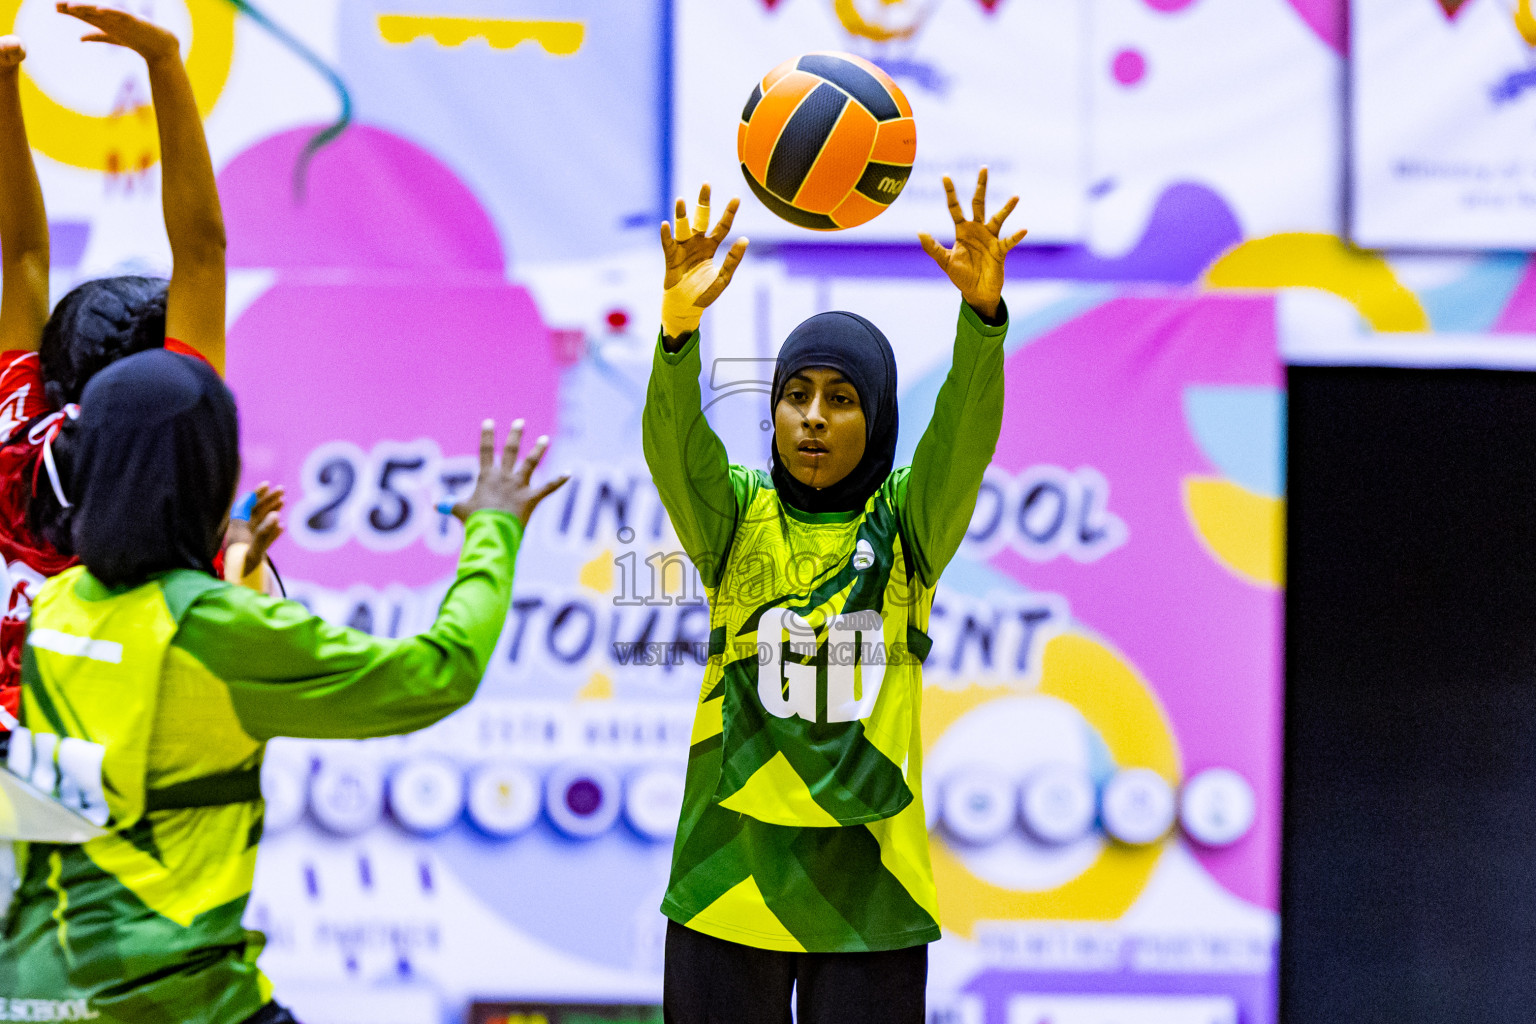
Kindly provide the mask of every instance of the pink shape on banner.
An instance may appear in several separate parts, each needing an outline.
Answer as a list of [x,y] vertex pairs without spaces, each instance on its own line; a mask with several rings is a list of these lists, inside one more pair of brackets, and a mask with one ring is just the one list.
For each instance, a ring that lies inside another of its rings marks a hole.
[[1493,328],[1493,333],[1536,333],[1536,258],[1528,264],[1525,274]]
[[1443,10],[1449,20],[1453,20],[1460,14],[1461,10],[1469,4],[1471,0],[1438,0],[1439,5]]
[[1348,27],[1347,22],[1347,0],[1289,0],[1293,8],[1320,39],[1341,56],[1347,54]]
[[[309,454],[328,441],[350,442],[367,454],[377,443],[433,440],[445,457],[476,453],[481,419],[495,418],[501,438],[514,416],[527,419],[526,437],[555,433],[560,374],[548,330],[527,291],[505,280],[501,246],[488,215],[450,169],[421,148],[380,129],[353,128],[315,158],[304,202],[294,202],[291,189],[294,161],[312,130],[293,131],[264,141],[237,157],[220,176],[234,267],[276,267],[278,280],[241,315],[231,330],[227,373],[240,401],[246,487],[264,478],[287,485],[291,515],[303,497],[302,467]],[[451,575],[455,556],[432,552],[421,539],[389,553],[366,550],[355,538],[325,552],[300,547],[289,534],[273,553],[286,576],[339,589],[355,584],[423,586]],[[438,513],[418,504],[430,527]]]
[[1125,86],[1132,86],[1139,83],[1145,76],[1147,68],[1146,58],[1139,52],[1133,49],[1124,49],[1117,53],[1113,59],[1111,67],[1112,73],[1117,82]]
[[[1347,52],[1347,0],[1289,0],[1292,7],[1321,40],[1342,56]],[[1176,13],[1192,5],[1195,0],[1143,0],[1150,8],[1165,13]],[[1469,0],[1437,0],[1450,16]]]
[[1094,468],[1109,481],[1108,510],[1125,519],[1130,539],[1099,561],[1083,564],[1066,557],[1035,563],[1006,548],[992,563],[1033,590],[1063,594],[1078,619],[1127,658],[1153,686],[1169,715],[1183,757],[1185,777],[1216,766],[1235,769],[1253,784],[1258,800],[1257,822],[1247,836],[1228,849],[1195,851],[1207,870],[1230,891],[1261,907],[1277,907],[1280,777],[1282,595],[1243,581],[1222,567],[1195,537],[1183,505],[1182,482],[1188,475],[1222,475],[1200,450],[1185,421],[1183,393],[1190,384],[1284,387],[1283,370],[1277,359],[1273,297],[1182,297],[1114,299],[1018,350],[1007,362],[1005,419],[994,465],[1014,474],[1032,465]]
[[426,151],[378,128],[356,125],[318,153],[309,168],[305,197],[296,197],[292,186],[294,166],[313,129],[300,129],[269,138],[241,154],[220,176],[231,266],[286,269],[327,267],[504,272],[504,253],[494,225],[476,197],[451,170]]

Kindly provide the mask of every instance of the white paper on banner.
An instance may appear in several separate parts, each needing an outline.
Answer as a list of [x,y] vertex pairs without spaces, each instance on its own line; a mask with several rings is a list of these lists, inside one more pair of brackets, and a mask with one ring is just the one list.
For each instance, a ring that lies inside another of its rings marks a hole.
[[336,986],[316,988],[288,987],[281,994],[283,1004],[308,1024],[438,1024],[443,1018],[443,1009],[439,995],[428,987],[392,986],[373,988]]
[[1088,212],[1088,242],[1095,255],[1122,257],[1141,240],[1159,200],[1173,185],[1194,184],[1211,190],[1230,210],[1246,238],[1292,231],[1338,233],[1343,129],[1339,96],[1343,73],[1341,59],[1307,24],[1287,0],[1208,0],[1188,5],[1149,4],[1143,0],[1094,0],[1089,75],[1091,86],[1091,199]]
[[[259,966],[274,981],[276,1000],[293,1003],[301,1013],[312,1002],[317,1023],[349,1024],[366,1019],[414,1024],[422,998],[411,986],[427,982],[446,1006],[459,1005],[476,998],[591,999],[646,1002],[660,999],[660,970],[608,966],[561,948],[538,933],[538,913],[462,880],[454,868],[464,855],[451,841],[425,845],[393,828],[378,828],[361,837],[344,841],[297,829],[263,844],[245,923],[268,935]],[[372,993],[369,1001],[398,995],[410,998],[388,1018],[346,1014],[330,994],[336,990]],[[665,925],[648,891],[635,897],[662,930]],[[648,850],[663,872],[667,853]],[[500,846],[502,868],[505,872],[509,847]],[[583,918],[586,908],[574,907],[569,913]]]
[[1096,996],[1034,995],[1010,999],[1008,1006],[1007,1024],[1237,1024],[1236,1003],[1229,997]]
[[1356,0],[1351,6],[1353,134],[1353,240],[1366,247],[1536,249],[1536,52],[1522,40],[1514,20],[1515,0],[1471,0],[1449,14],[1440,0]]
[[[1085,65],[1087,26],[1085,5],[1054,0],[1014,0],[990,10],[978,0],[876,4],[809,0],[772,6],[761,0],[678,0],[675,14],[672,189],[692,199],[700,182],[710,181],[719,196],[743,196],[736,232],[764,241],[909,241],[920,230],[943,236],[949,224],[940,177],[949,174],[967,199],[978,167],[989,166],[992,197],[1021,196],[1014,222],[1029,229],[1031,244],[1080,242],[1085,226],[1087,107]],[[917,127],[917,155],[912,176],[890,209],[864,225],[834,233],[811,232],[778,219],[750,195],[737,156],[737,131],[745,101],[763,75],[786,59],[817,50],[852,52],[884,67],[911,102]],[[908,37],[879,41],[875,37],[910,30]]]

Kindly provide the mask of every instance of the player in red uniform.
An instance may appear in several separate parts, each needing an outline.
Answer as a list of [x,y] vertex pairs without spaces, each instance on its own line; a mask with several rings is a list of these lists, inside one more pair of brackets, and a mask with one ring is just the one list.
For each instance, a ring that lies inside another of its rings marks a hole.
[[[0,735],[7,731],[15,712],[21,648],[32,597],[45,579],[71,565],[68,519],[69,499],[60,482],[67,449],[52,443],[90,377],[119,358],[158,346],[203,359],[223,373],[225,337],[225,235],[213,168],[176,36],[126,12],[87,4],[59,3],[56,9],[92,27],[83,40],[119,45],[140,54],[147,64],[162,153],[163,212],[173,257],[172,278],[116,277],[86,282],[66,295],[49,316],[49,237],[43,199],[25,132],[18,79],[26,51],[17,37],[0,37],[0,561]],[[262,491],[250,520],[243,565],[230,575],[246,576],[263,563],[265,551],[277,534],[281,491]]]

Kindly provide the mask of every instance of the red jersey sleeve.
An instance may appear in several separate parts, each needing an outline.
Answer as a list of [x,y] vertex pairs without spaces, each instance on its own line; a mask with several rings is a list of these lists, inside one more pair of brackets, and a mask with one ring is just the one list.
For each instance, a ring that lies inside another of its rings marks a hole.
[[16,428],[39,416],[52,411],[46,397],[39,358],[36,352],[12,350],[0,353],[0,442],[5,441]]
[[205,363],[209,363],[207,359],[193,347],[179,340],[167,337],[164,344],[165,350],[195,358]]
[[[47,399],[38,353],[18,350],[0,352],[0,444],[8,439],[17,427],[54,410]],[[167,338],[164,346],[167,350],[192,357],[207,363],[206,358],[192,347],[176,339]]]

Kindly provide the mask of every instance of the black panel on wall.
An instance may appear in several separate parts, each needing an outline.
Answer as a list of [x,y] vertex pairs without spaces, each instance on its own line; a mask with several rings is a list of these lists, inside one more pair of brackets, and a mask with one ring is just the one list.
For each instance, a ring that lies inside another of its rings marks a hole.
[[1281,972],[1281,1018],[1291,1024],[1466,1024],[1536,1020],[1536,373],[1297,367],[1290,373],[1288,582]]

